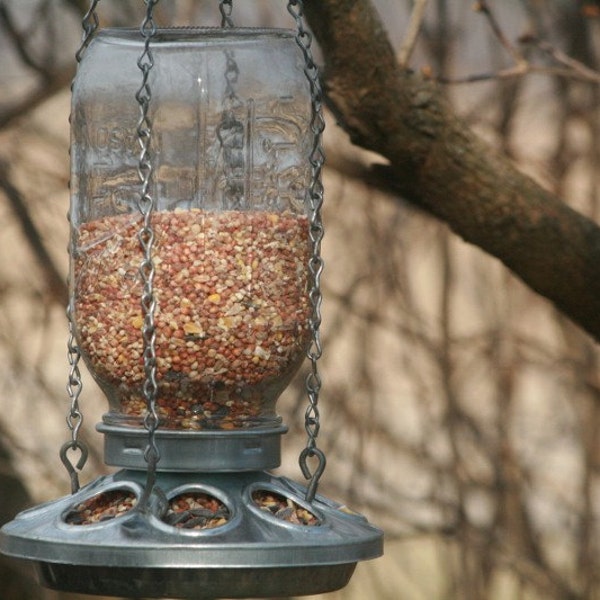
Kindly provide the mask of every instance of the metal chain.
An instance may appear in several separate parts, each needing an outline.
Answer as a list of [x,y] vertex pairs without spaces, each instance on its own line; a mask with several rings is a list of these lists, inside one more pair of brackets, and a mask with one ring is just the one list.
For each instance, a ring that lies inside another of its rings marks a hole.
[[[80,488],[78,473],[84,466],[88,455],[88,449],[79,439],[79,434],[83,423],[84,417],[79,405],[79,401],[83,386],[79,364],[81,357],[81,352],[75,338],[74,305],[73,291],[71,291],[66,312],[68,321],[69,333],[67,347],[68,351],[69,373],[66,389],[70,402],[70,408],[66,417],[67,425],[71,433],[71,440],[63,445],[60,451],[60,457],[70,476],[72,493],[76,493]],[[81,23],[83,31],[81,43],[75,55],[76,60],[79,64],[99,25],[99,20],[96,11],[99,0],[91,0],[89,8],[83,17]],[[75,245],[76,233],[71,216],[69,213],[70,235],[69,253],[73,257],[76,251]],[[74,466],[67,454],[68,450],[79,451],[81,456]]]
[[244,193],[244,123],[237,118],[235,110],[244,105],[236,93],[236,88],[239,75],[239,69],[234,54],[231,50],[225,50],[226,65],[225,74],[226,85],[222,117],[216,132],[221,148],[223,157],[223,170],[225,178],[225,186],[223,192],[223,208],[227,210],[239,209],[243,201]]
[[221,23],[221,27],[234,27],[233,21],[231,17],[233,8],[233,0],[220,0],[219,7],[222,19]]
[[235,59],[234,53],[230,50],[226,50],[225,53],[226,61],[225,78],[226,82],[225,99],[225,109],[230,110],[242,104],[242,102],[239,98],[236,92],[236,88],[239,77],[239,68]]
[[138,174],[141,186],[138,208],[143,218],[143,223],[138,236],[143,255],[139,270],[143,286],[141,304],[143,320],[142,335],[144,348],[143,355],[145,377],[143,391],[147,409],[143,424],[148,432],[148,442],[144,454],[147,465],[147,480],[144,492],[138,503],[139,510],[145,510],[156,479],[156,467],[161,455],[154,439],[159,423],[157,404],[158,387],[156,376],[155,322],[156,302],[154,291],[155,270],[153,256],[153,250],[155,237],[152,222],[154,203],[150,189],[153,168],[150,149],[152,130],[149,108],[152,97],[149,81],[150,72],[154,65],[154,60],[150,44],[157,31],[153,16],[153,10],[159,0],[143,0],[146,7],[145,17],[140,27],[140,32],[144,40],[144,49],[136,64],[142,73],[142,83],[135,96],[139,106],[139,118],[137,126],[138,141],[141,149],[138,166]]
[[[308,266],[312,281],[309,295],[312,311],[309,323],[312,339],[307,355],[310,361],[310,370],[306,377],[305,384],[309,402],[305,415],[305,428],[308,437],[306,446],[299,458],[300,467],[305,478],[310,480],[306,495],[307,501],[312,502],[315,496],[319,481],[325,469],[326,463],[325,453],[316,446],[320,428],[319,395],[322,383],[318,368],[318,361],[322,355],[322,348],[320,334],[322,297],[321,288],[321,277],[324,266],[324,262],[321,256],[321,244],[324,232],[321,214],[323,199],[322,171],[325,160],[322,137],[325,126],[322,102],[322,91],[318,68],[314,61],[311,50],[312,36],[306,29],[304,25],[302,0],[288,0],[288,11],[294,17],[296,24],[296,42],[302,51],[305,63],[304,71],[310,86],[312,113],[310,127],[314,140],[309,159],[311,167],[311,182],[309,193],[311,211],[309,225],[309,233],[312,244],[312,254],[309,260]],[[308,465],[309,458],[316,458],[318,462],[313,472]]]
[[79,363],[81,359],[81,352],[76,342],[74,330],[73,303],[71,299],[67,308],[67,314],[69,329],[69,336],[67,345],[68,351],[69,372],[67,385],[66,387],[68,396],[70,400],[70,409],[66,417],[67,425],[71,433],[72,444],[75,448],[77,444],[79,432],[83,422],[83,415],[79,406],[79,400],[83,387]]
[[[67,315],[69,328],[68,349],[68,359],[70,367],[66,389],[70,400],[70,408],[66,417],[67,426],[71,432],[71,440],[65,443],[60,450],[60,457],[69,474],[71,482],[71,492],[76,493],[80,488],[78,473],[86,463],[88,452],[86,445],[79,440],[79,434],[84,418],[79,405],[79,400],[83,387],[79,364],[81,357],[81,352],[75,339],[74,329],[75,329],[73,314],[73,300],[71,296],[67,309]],[[79,451],[80,458],[74,467],[67,455],[68,450]],[[74,251],[72,243],[70,252]]]
[[[216,132],[223,154],[223,167],[225,179],[225,187],[223,193],[223,208],[227,210],[239,209],[243,201],[244,191],[244,124],[236,116],[236,110],[244,104],[237,95],[236,90],[239,77],[239,69],[233,50],[224,50],[226,62],[225,69],[225,92],[222,117]],[[219,7],[222,16],[221,27],[226,28],[235,27],[231,17],[233,5],[232,0],[220,0]]]
[[99,25],[99,20],[96,12],[95,12],[100,0],[91,0],[89,9],[88,10],[82,19],[83,36],[80,46],[75,56],[78,63],[82,60],[83,53],[91,41]]

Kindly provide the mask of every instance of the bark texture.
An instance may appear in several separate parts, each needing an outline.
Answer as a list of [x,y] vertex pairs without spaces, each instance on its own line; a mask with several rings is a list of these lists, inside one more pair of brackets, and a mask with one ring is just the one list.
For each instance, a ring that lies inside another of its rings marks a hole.
[[324,89],[327,103],[355,145],[380,153],[390,164],[376,173],[378,182],[446,223],[459,236],[499,259],[531,288],[552,302],[561,311],[595,338],[600,340],[600,228],[592,221],[569,207],[560,199],[517,170],[508,159],[500,155],[476,136],[454,113],[439,86],[419,75],[400,68],[379,17],[369,0],[305,0],[306,17],[325,56]]

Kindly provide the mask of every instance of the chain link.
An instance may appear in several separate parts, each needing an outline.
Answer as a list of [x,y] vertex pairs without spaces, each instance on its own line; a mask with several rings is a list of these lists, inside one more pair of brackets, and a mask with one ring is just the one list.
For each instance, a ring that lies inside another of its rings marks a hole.
[[[233,50],[224,50],[226,62],[225,69],[225,92],[222,117],[217,129],[217,135],[223,155],[223,165],[225,180],[225,187],[223,191],[223,208],[229,210],[241,208],[245,191],[244,176],[244,124],[236,116],[236,112],[243,104],[236,92],[239,75],[239,69]],[[233,7],[233,0],[220,0],[219,7],[222,18],[221,27],[230,28],[234,26],[231,16]]]
[[138,164],[138,175],[141,185],[140,197],[138,199],[138,209],[143,218],[143,225],[137,234],[143,254],[139,270],[143,286],[141,301],[143,321],[142,327],[144,372],[145,376],[143,391],[147,409],[143,424],[148,432],[148,441],[144,456],[148,466],[146,487],[138,505],[141,510],[145,510],[156,479],[156,468],[160,455],[155,439],[155,433],[159,424],[159,418],[157,410],[157,396],[158,388],[156,376],[155,322],[156,302],[154,291],[155,268],[153,259],[154,233],[152,222],[154,203],[150,190],[153,169],[150,148],[152,132],[152,125],[149,113],[150,102],[152,98],[149,80],[150,71],[155,65],[150,43],[157,30],[152,11],[159,0],[143,0],[146,7],[145,17],[140,27],[140,32],[144,40],[144,50],[136,63],[142,74],[142,82],[136,94],[139,110],[139,118],[136,130],[141,151]]
[[81,62],[82,57],[85,50],[91,41],[99,25],[99,20],[96,11],[97,6],[100,0],[91,0],[89,9],[88,10],[82,19],[82,24],[83,34],[80,46],[75,56],[78,63]]
[[83,387],[79,364],[81,357],[81,353],[76,341],[74,332],[73,303],[71,299],[67,310],[67,314],[69,330],[68,346],[68,361],[70,366],[67,385],[66,387],[68,396],[70,400],[70,409],[66,418],[67,425],[71,433],[72,445],[77,444],[80,429],[83,423],[83,415],[80,409],[79,400]]
[[[318,484],[326,465],[325,454],[316,446],[320,428],[319,396],[322,384],[318,368],[318,361],[322,355],[322,349],[320,333],[322,296],[321,289],[321,277],[324,266],[324,262],[321,256],[321,247],[324,231],[321,214],[323,199],[322,171],[325,159],[322,136],[325,126],[322,102],[322,91],[318,68],[313,58],[311,49],[312,35],[306,29],[304,25],[302,0],[288,0],[288,11],[296,21],[296,42],[302,52],[305,64],[304,71],[310,86],[312,109],[310,128],[314,138],[309,159],[311,167],[311,183],[309,191],[310,209],[309,233],[312,244],[312,252],[308,265],[312,283],[309,295],[312,311],[309,323],[312,339],[307,354],[310,361],[310,370],[306,377],[305,384],[309,402],[305,415],[305,429],[308,437],[306,446],[299,459],[301,469],[305,479],[310,479],[306,496],[307,501],[312,502],[316,493]],[[317,467],[312,472],[308,464],[308,458],[316,458],[318,462]]]
[[[61,459],[70,476],[72,493],[76,493],[80,487],[78,474],[77,470],[81,470],[85,464],[88,454],[88,449],[79,439],[79,435],[84,419],[79,403],[83,385],[79,365],[81,358],[81,352],[75,337],[74,308],[73,290],[69,281],[70,294],[66,314],[68,320],[69,334],[67,345],[69,369],[68,379],[66,388],[70,403],[70,408],[66,417],[66,422],[71,434],[71,440],[63,445],[60,452]],[[83,33],[80,45],[75,55],[75,60],[79,64],[99,25],[99,21],[96,11],[99,0],[91,0],[89,8],[83,17],[81,22]],[[69,214],[70,236],[69,252],[72,258],[76,251],[75,245],[76,233],[71,214]],[[80,458],[75,467],[66,455],[69,449],[80,452]]]
[[242,205],[245,191],[244,140],[244,133],[245,127],[243,122],[237,118],[236,113],[243,105],[235,90],[237,85],[239,74],[239,68],[235,60],[234,53],[230,50],[225,50],[226,65],[225,72],[226,87],[224,100],[222,117],[216,132],[221,148],[223,159],[223,170],[225,178],[225,186],[223,192],[223,209],[228,210],[240,209]]
[[[60,452],[61,459],[70,476],[72,493],[79,491],[80,487],[78,472],[82,469],[86,462],[88,454],[87,446],[79,440],[79,434],[84,418],[79,405],[79,399],[83,388],[79,364],[81,353],[75,339],[73,312],[73,299],[71,296],[67,310],[67,315],[69,327],[68,350],[68,360],[70,367],[66,389],[70,400],[70,408],[66,418],[67,425],[71,433],[71,440],[64,444]],[[68,449],[80,452],[80,458],[75,467],[66,454]]]
[[234,27],[233,21],[231,17],[233,8],[233,0],[220,0],[219,7],[222,19],[221,23],[221,27]]

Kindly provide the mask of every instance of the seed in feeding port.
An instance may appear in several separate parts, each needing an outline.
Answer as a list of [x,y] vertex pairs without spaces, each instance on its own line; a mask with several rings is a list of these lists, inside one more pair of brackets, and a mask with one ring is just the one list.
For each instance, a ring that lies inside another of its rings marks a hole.
[[88,499],[72,508],[65,516],[65,523],[72,525],[87,525],[109,521],[126,514],[129,510],[135,506],[137,499],[134,493],[126,490],[112,490],[107,492],[103,492]]
[[319,526],[321,521],[312,513],[291,499],[275,492],[264,490],[255,490],[252,495],[253,501],[258,508],[272,515],[276,518],[294,524],[308,526]]
[[215,497],[203,492],[184,492],[169,501],[167,512],[163,518],[164,522],[172,526],[185,529],[210,529],[224,525],[229,521],[230,516],[230,512],[224,503]]

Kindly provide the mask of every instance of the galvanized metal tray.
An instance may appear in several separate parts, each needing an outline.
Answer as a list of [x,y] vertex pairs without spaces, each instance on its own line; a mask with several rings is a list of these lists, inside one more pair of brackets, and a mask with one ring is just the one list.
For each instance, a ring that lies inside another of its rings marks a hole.
[[[111,476],[101,477],[74,494],[23,512],[0,530],[0,549],[6,554],[33,562],[41,583],[52,588],[81,593],[138,598],[192,598],[196,599],[294,596],[330,592],[346,585],[358,561],[379,557],[383,550],[383,534],[363,517],[319,495],[309,504],[304,499],[305,488],[286,478],[276,477],[265,471],[237,473],[158,473],[155,491],[145,511],[134,509],[116,518],[82,526],[69,523],[66,518],[73,508],[100,494],[119,490],[141,496],[145,479],[144,471],[123,470]],[[183,492],[201,492],[218,499],[228,510],[229,518],[223,526],[199,530],[183,530],[164,522],[165,502]],[[304,508],[317,518],[314,526],[294,524],[278,518],[256,505],[253,496],[257,490],[271,492],[289,499],[291,503]]]

